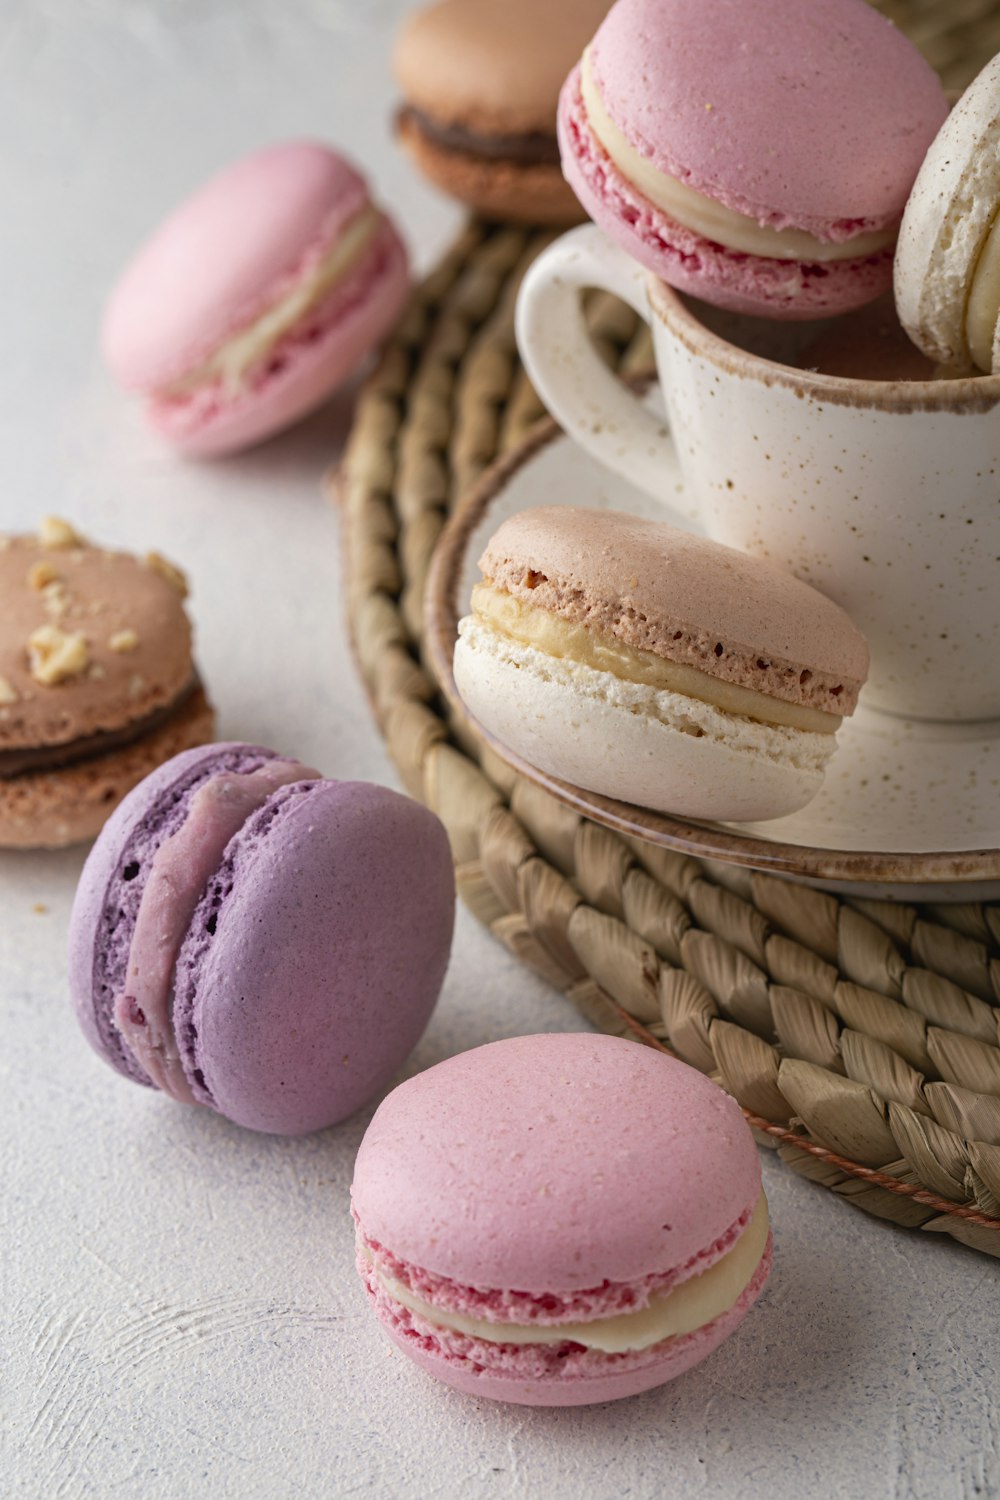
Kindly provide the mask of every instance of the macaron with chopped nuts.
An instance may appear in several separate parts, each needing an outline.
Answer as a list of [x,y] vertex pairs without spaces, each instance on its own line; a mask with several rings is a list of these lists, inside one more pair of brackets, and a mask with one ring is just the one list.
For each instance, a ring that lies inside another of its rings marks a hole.
[[93,837],[122,797],[162,761],[213,738],[214,717],[192,658],[192,632],[185,609],[186,583],[181,571],[154,551],[141,558],[87,542],[68,522],[48,516],[34,535],[0,535],[0,848],[60,847]]

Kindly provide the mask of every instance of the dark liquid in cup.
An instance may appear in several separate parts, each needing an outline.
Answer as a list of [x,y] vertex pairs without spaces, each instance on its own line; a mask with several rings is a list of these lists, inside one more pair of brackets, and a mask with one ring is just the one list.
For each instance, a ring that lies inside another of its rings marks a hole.
[[876,381],[928,381],[943,378],[942,371],[913,345],[899,323],[891,295],[886,295],[868,306],[836,318],[808,322],[784,323],[726,313],[690,299],[689,305],[703,323],[731,343],[765,359],[830,376]]

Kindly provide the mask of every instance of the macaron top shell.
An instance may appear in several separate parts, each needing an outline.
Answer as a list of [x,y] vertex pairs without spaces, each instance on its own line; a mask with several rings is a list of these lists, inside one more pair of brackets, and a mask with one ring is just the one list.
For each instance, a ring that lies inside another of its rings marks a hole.
[[395,75],[408,103],[438,121],[460,124],[488,133],[518,134],[536,132],[554,136],[557,100],[565,75],[607,11],[609,0],[548,0],[541,13],[535,0],[442,0],[408,16],[397,39],[393,62]]
[[136,253],[113,292],[105,316],[101,339],[107,363],[123,384],[145,392],[181,379],[236,331],[253,322],[264,309],[278,299],[311,257],[319,257],[369,201],[365,182],[349,163],[321,142],[295,141],[262,150],[221,171],[178,208]]
[[[172,704],[192,681],[191,629],[183,604],[183,581],[176,571],[125,553],[97,547],[77,538],[68,545],[46,546],[34,535],[0,538],[0,678],[5,686],[0,697],[0,752],[70,743],[90,735],[120,729]],[[64,648],[67,674],[61,677],[57,657],[44,658],[50,647],[53,654]],[[42,657],[34,641],[41,630]]]
[[928,150],[907,203],[898,240],[894,270],[894,289],[899,319],[911,337],[929,358],[949,365],[962,365],[971,359],[965,324],[968,294],[983,245],[1000,208],[1000,54],[992,59],[963,94]]
[[790,573],[762,559],[662,523],[618,513],[556,505],[523,511],[502,522],[478,562],[486,578],[524,599],[618,637],[633,645],[783,698],[842,713],[851,711],[868,670],[868,650],[863,636],[841,608]]
[[748,1219],[760,1193],[760,1169],[752,1137],[734,1101],[692,1068],[628,1040],[575,1033],[521,1037],[500,1041],[448,1059],[399,1086],[379,1107],[359,1149],[352,1190],[354,1208],[364,1235],[403,1262],[474,1288],[560,1294],[677,1271],[704,1269],[721,1256]]
[[631,0],[618,0],[595,36],[590,52],[591,73],[608,113],[630,143],[660,171],[766,226],[804,229],[819,238],[837,240],[895,224],[925,152],[948,109],[937,75],[903,34],[862,0]]
[[197,910],[177,960],[174,1021],[198,1094],[226,1117],[251,1129],[298,1135],[347,1116],[387,1083],[424,1030],[443,977],[451,942],[454,878],[445,829],[425,807],[388,789],[366,783],[313,781],[296,783],[274,794],[234,837]]

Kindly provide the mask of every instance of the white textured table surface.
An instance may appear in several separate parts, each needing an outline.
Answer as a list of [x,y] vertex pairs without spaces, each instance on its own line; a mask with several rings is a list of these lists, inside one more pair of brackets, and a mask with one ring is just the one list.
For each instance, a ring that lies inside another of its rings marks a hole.
[[[688,1378],[636,1400],[576,1412],[507,1409],[441,1389],[389,1349],[366,1310],[353,1268],[347,1187],[366,1116],[301,1142],[260,1138],[126,1084],[89,1053],[68,1011],[62,947],[81,851],[0,858],[0,1494],[34,1496],[248,1497],[651,1497],[967,1497],[999,1494],[1000,1267],[954,1245],[889,1230],[764,1161],[777,1241],[776,1271],[764,1299],[736,1338]],[[253,146],[299,133],[330,137],[366,164],[426,265],[457,225],[457,214],[412,177],[390,143],[387,47],[402,4],[378,0],[6,0],[0,8],[0,178],[5,209],[0,254],[5,349],[0,456],[0,529],[31,528],[42,512],[65,513],[97,539],[175,556],[191,573],[201,661],[226,736],[273,743],[334,774],[396,782],[352,671],[342,629],[337,524],[318,487],[346,421],[346,400],[259,452],[212,468],[180,464],[159,448],[98,366],[94,335],[103,296],[123,258],[162,212],[215,167]],[[580,1026],[577,1015],[462,914],[443,999],[411,1068],[504,1034]]]

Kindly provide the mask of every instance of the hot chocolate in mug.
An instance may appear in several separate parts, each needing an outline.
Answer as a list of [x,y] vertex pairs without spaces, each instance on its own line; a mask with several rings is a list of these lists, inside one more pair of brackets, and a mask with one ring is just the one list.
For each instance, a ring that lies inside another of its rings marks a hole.
[[[838,602],[867,636],[873,665],[863,702],[911,719],[958,720],[1000,718],[1000,375],[952,379],[866,378],[867,360],[881,357],[856,346],[857,374],[827,374],[792,362],[817,335],[817,325],[778,325],[737,319],[682,296],[646,272],[590,224],[561,237],[533,264],[522,287],[517,312],[518,342],[529,374],[543,400],[567,432],[605,465],[664,501],[664,519],[689,525],[667,511],[667,475],[676,472],[674,451],[706,535],[779,563]],[[603,288],[626,300],[650,324],[670,429],[604,366],[586,332],[579,296],[584,288]]]

